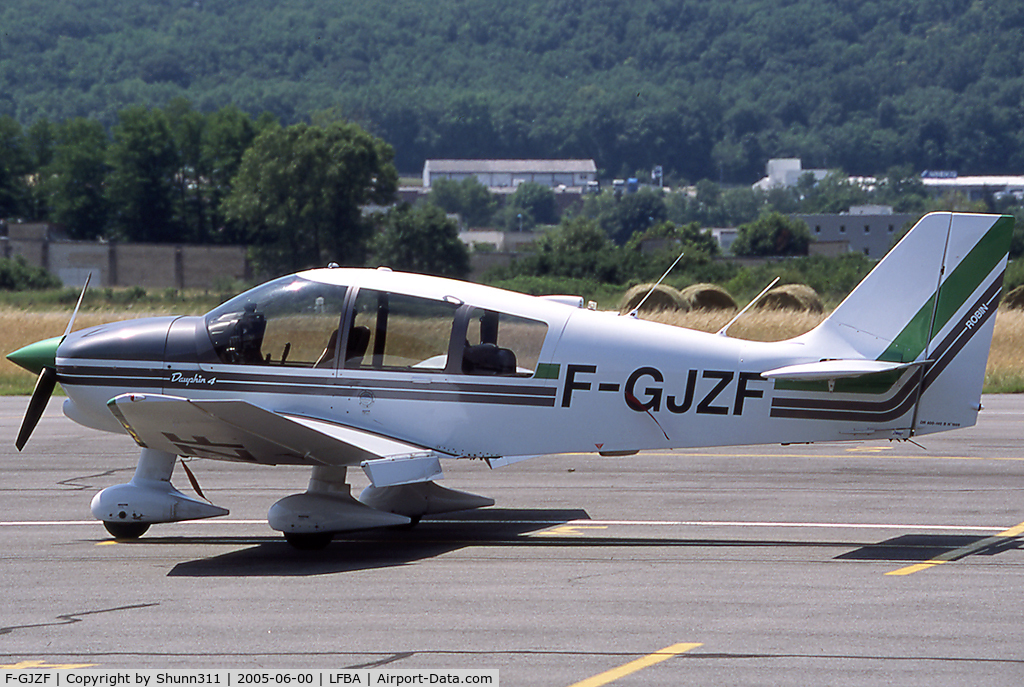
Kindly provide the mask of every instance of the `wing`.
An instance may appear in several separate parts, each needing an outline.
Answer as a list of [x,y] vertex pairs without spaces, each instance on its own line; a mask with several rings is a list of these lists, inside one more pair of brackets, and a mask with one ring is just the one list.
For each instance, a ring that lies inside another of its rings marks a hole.
[[438,453],[420,446],[354,428],[314,419],[272,412],[241,400],[198,401],[163,395],[122,394],[108,402],[109,409],[140,446],[185,456],[273,465],[279,464],[349,466],[362,466],[375,486],[386,486],[432,480],[442,477]]

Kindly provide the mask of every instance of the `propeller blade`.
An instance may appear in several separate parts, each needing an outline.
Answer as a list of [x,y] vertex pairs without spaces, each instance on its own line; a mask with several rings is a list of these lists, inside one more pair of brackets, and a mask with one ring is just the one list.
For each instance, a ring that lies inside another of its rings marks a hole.
[[70,320],[64,333],[63,338],[66,338],[71,331],[88,287],[91,280],[92,272],[89,272]]
[[44,367],[39,375],[32,395],[15,445],[20,452],[24,447],[43,414],[56,383],[57,377],[56,370],[51,367]]
[[12,362],[32,372],[38,372],[38,378],[15,444],[19,452],[23,449],[43,414],[57,382],[56,355],[57,348],[70,333],[91,280],[92,272],[87,277],[70,320],[63,335],[28,345],[6,356]]

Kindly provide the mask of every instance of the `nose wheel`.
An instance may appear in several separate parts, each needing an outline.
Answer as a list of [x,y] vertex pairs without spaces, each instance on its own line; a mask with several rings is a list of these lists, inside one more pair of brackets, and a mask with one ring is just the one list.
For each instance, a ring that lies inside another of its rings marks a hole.
[[149,529],[150,523],[130,522],[103,521],[104,528],[116,539],[138,539]]
[[299,550],[321,550],[327,547],[331,542],[333,538],[333,533],[295,533],[289,532],[284,534],[286,540],[290,545]]

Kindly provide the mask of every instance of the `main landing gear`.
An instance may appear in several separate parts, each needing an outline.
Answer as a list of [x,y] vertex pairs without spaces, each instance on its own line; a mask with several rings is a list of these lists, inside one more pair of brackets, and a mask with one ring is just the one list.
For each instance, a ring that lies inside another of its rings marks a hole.
[[[380,527],[412,527],[425,515],[477,508],[493,505],[493,499],[444,488],[433,482],[428,482],[365,488],[358,500],[352,497],[345,467],[318,466],[313,468],[306,492],[284,497],[270,508],[268,518],[270,526],[283,534],[288,543],[300,550],[316,550],[326,548],[336,533]],[[105,488],[94,497],[91,506],[93,516],[102,521],[108,532],[117,539],[136,539],[142,536],[152,524],[200,519],[228,515],[228,510],[188,496],[175,489],[170,481],[177,459],[177,455],[152,449],[142,449],[137,469],[130,482]]]
[[91,508],[93,516],[102,521],[110,534],[119,539],[137,539],[145,533],[151,524],[208,518],[227,515],[229,510],[187,496],[174,488],[170,481],[177,459],[175,454],[149,449],[142,449],[135,474],[129,483],[112,486],[101,491],[92,499]]
[[442,487],[431,481],[381,487],[369,486],[362,492],[357,500],[351,496],[351,487],[346,480],[346,467],[315,466],[306,492],[289,496],[275,503],[269,511],[268,520],[271,527],[282,532],[289,543],[297,548],[307,550],[325,548],[336,533],[378,527],[393,527],[410,528],[420,521],[421,516],[491,506],[495,502],[491,499]]

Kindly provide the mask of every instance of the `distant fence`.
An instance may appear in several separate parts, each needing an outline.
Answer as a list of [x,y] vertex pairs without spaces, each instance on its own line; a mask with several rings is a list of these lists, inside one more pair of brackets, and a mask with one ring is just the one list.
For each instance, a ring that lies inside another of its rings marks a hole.
[[81,286],[90,271],[93,286],[139,286],[145,288],[212,289],[234,282],[251,280],[252,276],[245,247],[167,244],[131,244],[90,242],[48,238],[44,236],[18,236],[12,225],[9,237],[0,237],[0,256],[7,258],[21,256],[31,265],[43,267],[58,277],[65,286]]

